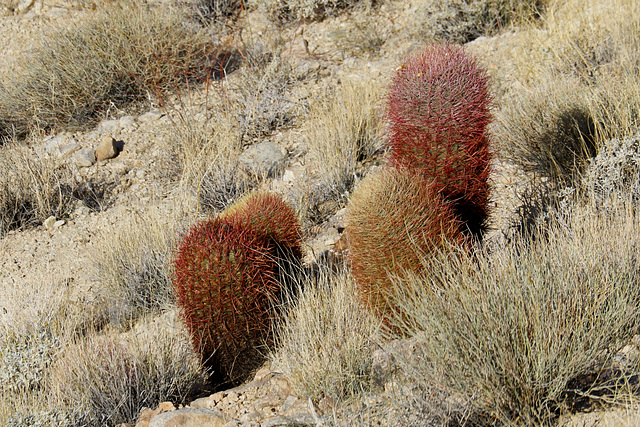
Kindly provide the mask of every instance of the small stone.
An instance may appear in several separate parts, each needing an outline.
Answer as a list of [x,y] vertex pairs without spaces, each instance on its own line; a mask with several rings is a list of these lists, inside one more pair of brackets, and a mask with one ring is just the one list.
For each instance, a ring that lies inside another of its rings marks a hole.
[[130,115],[126,115],[128,116],[124,116],[119,119],[120,126],[123,128],[131,127],[135,126],[135,117]]
[[226,399],[227,402],[234,403],[238,401],[239,400],[239,396],[237,392],[232,391],[227,394]]
[[251,411],[241,416],[239,420],[243,423],[248,423],[248,422],[260,420],[263,416],[260,412],[256,411]]
[[91,147],[87,148],[83,148],[75,152],[74,156],[77,166],[82,167],[89,167],[93,165],[96,161],[95,151]]
[[57,220],[55,216],[51,216],[44,220],[43,225],[46,229],[52,229]]
[[27,12],[32,6],[34,2],[34,0],[21,0],[18,4],[16,11],[19,13],[17,14],[23,14]]
[[98,127],[101,132],[113,132],[117,131],[120,127],[120,125],[118,121],[114,120],[102,120],[98,126]]
[[247,172],[255,176],[262,177],[271,177],[281,172],[286,156],[286,150],[276,144],[269,142],[263,142],[253,145],[240,154],[237,161],[244,166]]
[[371,379],[374,386],[381,388],[389,381],[392,371],[392,360],[390,354],[383,350],[378,349],[373,352],[372,356],[371,375]]
[[97,159],[101,161],[111,159],[117,156],[118,152],[118,148],[116,139],[109,135],[105,135],[100,142],[97,147],[95,151],[95,155]]
[[270,365],[266,363],[266,365],[259,369],[256,373],[254,377],[254,381],[258,382],[263,380],[272,374],[270,369]]
[[189,406],[194,409],[203,408],[211,409],[215,408],[217,402],[218,402],[222,399],[220,398],[216,401],[215,397],[218,397],[214,395],[216,394],[206,397],[199,398],[191,402]]
[[64,220],[58,220],[57,222],[56,220],[52,227],[55,228],[59,228],[63,226],[67,222]]

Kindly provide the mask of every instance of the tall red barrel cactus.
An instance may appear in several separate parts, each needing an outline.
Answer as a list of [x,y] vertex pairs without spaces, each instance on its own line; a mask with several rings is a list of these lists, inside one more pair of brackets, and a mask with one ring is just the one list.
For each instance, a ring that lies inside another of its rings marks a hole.
[[488,213],[488,179],[491,156],[486,129],[491,119],[489,108],[492,100],[489,90],[488,75],[462,47],[449,44],[434,45],[411,57],[398,69],[392,82],[387,102],[388,109],[390,157],[391,165],[416,169],[425,179],[433,181],[436,188],[447,201],[451,202],[456,213],[473,235],[481,232]]

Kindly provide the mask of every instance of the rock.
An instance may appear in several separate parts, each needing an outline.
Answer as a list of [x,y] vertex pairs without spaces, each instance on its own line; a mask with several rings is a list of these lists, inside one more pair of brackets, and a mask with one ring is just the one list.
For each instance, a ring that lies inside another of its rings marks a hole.
[[94,149],[89,147],[90,148],[83,148],[75,152],[74,156],[77,166],[82,167],[89,167],[96,163],[96,158]]
[[148,427],[223,427],[226,423],[221,412],[203,408],[194,409],[192,408],[185,408],[176,411],[166,412],[153,416],[150,421]]
[[102,120],[98,126],[99,131],[102,132],[115,132],[120,128],[120,124],[119,121],[115,120]]
[[161,118],[164,114],[161,113],[157,111],[150,111],[138,117],[138,121],[141,123],[146,123],[150,122],[155,121]]
[[43,221],[43,226],[47,229],[51,229],[53,228],[55,223],[56,223],[56,218],[55,216],[51,216],[49,217]]
[[33,6],[34,0],[21,0],[18,4],[16,10],[18,14],[23,14],[25,13]]
[[119,119],[119,123],[122,128],[134,127],[135,125],[135,117],[130,115],[126,115],[128,116],[124,116]]
[[53,228],[59,228],[63,226],[67,222],[64,220],[57,220],[59,221],[55,221],[52,227]]
[[280,146],[270,142],[262,142],[251,146],[242,153],[238,159],[239,163],[244,166],[247,173],[259,177],[271,177],[281,172],[283,168],[286,155],[286,151]]
[[52,154],[50,153],[55,153],[58,148],[68,143],[69,138],[65,135],[56,135],[54,136],[50,136],[46,137],[43,141],[43,146],[46,152]]
[[64,157],[73,153],[81,148],[78,144],[74,142],[70,142],[70,143],[62,145],[58,147],[58,153],[59,157]]
[[175,406],[170,402],[161,402],[155,410],[148,408],[143,408],[140,412],[137,423],[136,422],[135,427],[149,427],[150,422],[153,417],[157,415],[162,413],[176,410]]
[[109,135],[105,135],[101,140],[97,147],[95,151],[95,156],[98,160],[102,161],[114,158],[118,155],[118,144],[115,138]]

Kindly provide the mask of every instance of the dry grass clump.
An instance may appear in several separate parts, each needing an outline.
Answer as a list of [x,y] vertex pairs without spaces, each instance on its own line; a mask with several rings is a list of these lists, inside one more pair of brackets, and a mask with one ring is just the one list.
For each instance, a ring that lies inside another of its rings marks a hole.
[[196,18],[205,24],[216,23],[214,22],[225,23],[227,20],[235,18],[245,9],[245,2],[242,0],[192,0],[192,6]]
[[[533,241],[527,236],[494,253],[482,250],[474,254],[452,253],[446,262],[431,266],[424,275],[397,282],[394,302],[400,307],[396,319],[400,328],[418,340],[425,359],[411,366],[426,383],[442,384],[476,403],[475,410],[479,415],[509,423],[537,424],[550,422],[575,397],[610,374],[614,355],[632,340],[640,324],[640,271],[637,260],[640,219],[629,204],[620,203],[615,210],[604,212],[594,205],[580,206],[561,212],[537,234],[546,236],[544,241]],[[636,370],[627,375],[637,375]]]
[[[242,151],[242,147],[239,129],[231,101],[213,89],[207,96],[207,101],[203,106],[187,101],[182,109],[176,111],[173,128],[172,145],[177,164],[180,186],[187,194],[197,200],[198,208],[207,211],[221,211],[238,199],[247,191],[255,186],[256,182],[243,173],[239,165],[238,158]],[[216,114],[209,112],[214,110]]]
[[222,211],[248,191],[258,186],[266,177],[254,175],[243,168],[238,159],[245,146],[262,140],[277,130],[290,125],[303,113],[304,107],[292,92],[295,82],[292,67],[276,53],[269,55],[251,52],[246,55],[252,57],[251,63],[220,83],[209,85],[200,100],[182,99],[180,106],[169,113],[173,116],[174,128],[173,146],[178,163],[179,174],[182,188],[195,194],[204,210]]
[[117,106],[152,95],[160,95],[197,76],[206,77],[212,66],[215,45],[202,32],[186,25],[184,15],[175,8],[149,8],[130,1],[118,1],[102,7],[98,11],[66,29],[58,30],[42,38],[28,57],[24,57],[5,83],[0,85],[0,135],[25,135],[36,128],[79,127],[103,114],[113,105]]
[[420,38],[429,41],[439,40],[463,44],[479,37],[493,35],[511,25],[530,21],[540,16],[544,11],[548,0],[530,0],[526,1],[508,0],[435,0],[420,3],[417,7],[411,31]]
[[630,196],[634,202],[640,201],[640,136],[630,136],[625,138],[607,140],[602,146],[598,155],[591,159],[582,177],[583,185],[596,201],[606,206],[611,204],[613,199],[614,204]]
[[133,215],[129,221],[120,225],[117,231],[105,233],[102,241],[94,246],[90,252],[90,256],[95,276],[103,288],[102,299],[106,305],[107,317],[112,325],[117,325],[132,321],[144,314],[156,313],[169,305],[173,301],[172,288],[172,259],[178,236],[188,221],[175,213],[156,210],[144,215]]
[[371,359],[379,323],[367,312],[359,307],[358,301],[354,293],[354,284],[351,278],[344,273],[337,275],[323,271],[316,280],[307,279],[306,283],[301,283],[300,296],[291,297],[290,306],[281,323],[276,329],[276,349],[272,356],[273,368],[281,371],[291,378],[295,392],[301,395],[319,399],[326,396],[336,400],[341,400],[367,389],[369,385]]
[[345,81],[333,94],[310,106],[309,120],[304,127],[304,131],[314,167],[310,188],[306,189],[306,214],[312,222],[320,222],[333,212],[324,212],[321,207],[327,201],[337,202],[337,207],[345,204],[355,182],[374,162],[375,156],[380,154],[383,144],[383,121],[380,114],[381,91],[379,85],[373,81],[361,82]]
[[167,325],[154,325],[148,324],[146,333],[137,333],[127,337],[90,335],[65,348],[51,369],[49,384],[54,403],[73,411],[83,414],[89,425],[112,425],[135,422],[142,406],[154,408],[162,401],[172,401],[177,406],[193,394],[203,383],[206,377],[198,358],[194,353],[187,337],[180,333],[171,331]]
[[68,213],[72,206],[73,199],[71,172],[64,166],[59,166],[54,159],[43,157],[30,148],[16,144],[8,144],[0,148],[0,205],[0,237],[10,230],[16,229],[37,224],[52,215],[59,218]]

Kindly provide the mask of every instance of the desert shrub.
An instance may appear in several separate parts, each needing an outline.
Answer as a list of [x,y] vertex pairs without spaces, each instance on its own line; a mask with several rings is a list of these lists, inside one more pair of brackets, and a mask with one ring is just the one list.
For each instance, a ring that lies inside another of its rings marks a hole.
[[125,0],[102,7],[94,14],[64,29],[58,30],[42,39],[30,55],[24,58],[6,83],[0,84],[0,112],[1,134],[22,136],[38,127],[45,129],[56,127],[79,127],[96,118],[113,104],[120,106],[148,95],[160,95],[197,75],[206,76],[215,52],[212,44],[204,35],[184,25],[184,16],[176,9],[152,9]]
[[387,101],[388,111],[390,160],[392,165],[411,169],[424,180],[431,181],[436,189],[452,206],[458,218],[464,223],[470,234],[478,235],[483,231],[488,212],[488,202],[489,192],[488,179],[492,154],[489,145],[487,127],[491,120],[490,108],[492,100],[487,73],[463,48],[449,44],[431,46],[409,57],[398,69],[391,84]]
[[392,284],[390,275],[401,274],[405,271],[419,272],[424,267],[419,257],[433,255],[447,247],[450,242],[462,242],[462,224],[456,217],[452,208],[442,197],[432,182],[423,179],[408,170],[389,168],[368,175],[355,190],[349,205],[345,231],[350,247],[349,260],[361,303],[385,319],[393,310],[386,296]]
[[158,312],[173,302],[173,289],[171,285],[172,271],[171,261],[177,244],[177,238],[184,220],[171,213],[155,211],[144,216],[134,215],[116,230],[105,234],[103,240],[91,249],[90,254],[94,274],[102,287],[102,299],[106,307],[108,319],[114,325],[129,322],[144,314]]
[[591,111],[590,90],[574,80],[552,76],[547,82],[531,89],[524,88],[502,104],[501,109],[496,112],[493,133],[502,157],[529,172],[562,184],[573,183],[590,158],[597,154],[596,122]]
[[327,17],[335,15],[345,10],[352,9],[359,6],[364,7],[370,7],[376,2],[369,0],[362,1],[358,0],[258,0],[253,0],[247,3],[270,16],[273,21],[280,23],[321,20]]
[[277,55],[265,65],[259,63],[241,69],[237,79],[230,83],[231,89],[237,95],[236,99],[237,119],[240,124],[240,138],[243,143],[252,142],[270,134],[274,131],[292,123],[300,107],[291,90],[295,82],[292,66]]
[[315,399],[319,399],[326,396],[337,401],[346,399],[367,389],[369,385],[371,360],[378,323],[366,310],[362,310],[354,293],[352,280],[346,272],[336,275],[323,270],[316,278],[301,278],[298,294],[289,294],[286,306],[289,307],[276,328],[275,349],[271,356],[274,368],[286,374],[291,378],[295,392]]
[[626,204],[618,204],[616,210],[602,211],[595,204],[580,206],[574,203],[568,211],[558,212],[555,219],[545,225],[545,244],[535,244],[525,235],[509,246],[492,253],[487,251],[452,253],[447,260],[424,270],[423,274],[396,281],[392,298],[398,308],[396,317],[400,328],[417,339],[425,358],[412,366],[427,383],[444,384],[448,389],[474,400],[477,413],[508,423],[537,424],[550,422],[566,402],[570,408],[571,389],[579,384],[593,385],[613,362],[613,356],[637,334],[640,318],[638,288],[640,271],[637,260],[639,219],[636,212]]
[[3,396],[0,403],[0,415],[10,407],[12,412],[18,409],[31,404],[31,399],[43,391],[47,369],[53,361],[55,356],[61,347],[60,338],[53,333],[50,328],[43,325],[26,333],[14,333],[5,330],[0,337],[0,395]]
[[236,114],[231,101],[220,95],[217,91],[210,90],[205,105],[198,103],[186,95],[177,107],[168,111],[172,121],[171,136],[173,154],[175,161],[176,176],[182,190],[196,199],[200,207],[206,211],[221,211],[238,199],[247,191],[255,187],[257,182],[242,171],[238,162],[242,147],[239,128],[236,122]]
[[620,139],[612,139],[603,143],[598,155],[591,159],[582,178],[583,183],[589,193],[597,198],[599,202],[610,202],[611,198],[622,200],[630,197],[635,201],[640,200],[640,139],[636,136]]
[[11,230],[39,224],[51,215],[60,218],[69,213],[74,200],[73,193],[73,182],[70,171],[64,166],[58,165],[54,159],[46,158],[28,147],[15,144],[11,144],[0,147],[0,168],[3,172],[0,176],[0,237]]
[[247,193],[252,190],[258,185],[257,181],[244,172],[238,162],[233,159],[220,159],[208,167],[202,178],[200,186],[199,202],[204,209],[216,212],[222,212]]
[[135,336],[125,339],[114,336],[99,336],[91,335],[66,348],[52,367],[50,390],[55,401],[85,415],[89,425],[112,425],[135,422],[142,407],[156,407],[161,401],[172,401],[176,405],[185,402],[202,384],[206,377],[197,356],[193,352],[186,337],[160,327],[152,330],[147,336]]
[[358,83],[347,81],[328,98],[311,105],[309,115],[313,119],[307,122],[304,128],[304,132],[314,164],[313,183],[307,191],[307,216],[318,221],[326,220],[326,213],[320,212],[319,205],[330,200],[338,202],[337,206],[344,205],[357,179],[374,160],[382,148],[382,121],[379,115],[378,107],[380,92],[375,82]]
[[415,14],[412,32],[419,37],[428,41],[440,40],[463,44],[479,37],[493,35],[512,24],[517,24],[539,17],[545,9],[546,0],[530,0],[526,1],[506,0],[435,0],[421,3],[418,7]]

